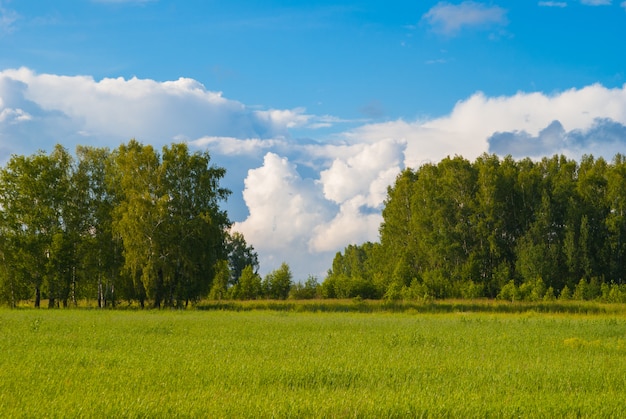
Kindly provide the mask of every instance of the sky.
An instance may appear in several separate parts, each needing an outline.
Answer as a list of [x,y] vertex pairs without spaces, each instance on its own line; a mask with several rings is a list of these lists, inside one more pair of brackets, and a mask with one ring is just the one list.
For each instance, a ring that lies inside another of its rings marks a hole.
[[357,1],[67,0],[0,0],[0,164],[4,165],[11,155],[50,151],[57,142],[72,151],[77,144],[114,148],[132,138],[159,148],[173,142],[187,142],[192,150],[209,151],[213,163],[228,170],[222,184],[233,191],[225,206],[234,226],[258,252],[263,276],[287,261],[298,282],[313,274],[322,281],[336,253],[348,245],[377,240],[387,190],[401,170],[459,155],[472,161],[482,153],[537,158],[561,153],[573,159],[588,154],[609,159],[626,147],[626,0],[520,1]]

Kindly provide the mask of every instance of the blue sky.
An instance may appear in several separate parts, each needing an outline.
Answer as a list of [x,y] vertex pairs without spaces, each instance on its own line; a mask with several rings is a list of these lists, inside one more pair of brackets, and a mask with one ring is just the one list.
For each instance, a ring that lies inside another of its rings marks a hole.
[[30,1],[0,0],[0,162],[5,162],[11,153],[31,153],[60,143],[71,149],[77,144],[114,147],[131,138],[159,146],[175,141],[188,141],[194,148],[210,150],[215,162],[228,168],[226,183],[234,192],[227,206],[235,225],[260,252],[263,273],[287,261],[299,280],[311,273],[323,277],[335,253],[348,244],[376,239],[386,189],[400,170],[457,153],[472,159],[484,152],[535,158],[560,152],[575,158],[585,153],[610,157],[618,151],[626,152],[626,2],[605,0],[555,1],[419,1],[407,2],[253,1],[84,0]]

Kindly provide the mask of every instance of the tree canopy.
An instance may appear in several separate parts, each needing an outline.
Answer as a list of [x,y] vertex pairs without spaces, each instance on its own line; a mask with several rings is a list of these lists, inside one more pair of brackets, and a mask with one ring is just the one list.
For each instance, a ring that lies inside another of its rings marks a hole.
[[579,163],[560,155],[536,161],[528,159],[518,160],[484,154],[472,163],[461,157],[447,158],[436,164],[426,164],[417,169],[405,169],[389,189],[383,212],[383,222],[380,228],[380,242],[349,246],[337,255],[322,286],[323,293],[330,297],[396,298],[407,297],[489,297],[514,298],[512,291],[525,298],[553,298],[588,285],[596,291],[581,291],[580,296],[586,298],[597,297],[604,291],[608,294],[612,287],[625,293],[626,271],[626,157],[617,154],[611,163],[585,155]]
[[231,258],[228,243],[244,243],[244,256],[255,263],[256,255],[251,248],[246,248],[243,237],[229,238],[230,219],[220,206],[231,192],[219,186],[226,170],[211,165],[209,152],[190,153],[186,144],[171,144],[159,153],[150,146],[132,140],[114,150],[78,146],[75,159],[60,144],[49,154],[39,152],[31,156],[12,156],[0,173],[0,297],[14,307],[21,300],[34,298],[34,306],[39,306],[41,298],[46,298],[50,307],[88,297],[96,298],[101,306],[122,299],[151,302],[155,307],[185,305],[207,295],[221,266]]

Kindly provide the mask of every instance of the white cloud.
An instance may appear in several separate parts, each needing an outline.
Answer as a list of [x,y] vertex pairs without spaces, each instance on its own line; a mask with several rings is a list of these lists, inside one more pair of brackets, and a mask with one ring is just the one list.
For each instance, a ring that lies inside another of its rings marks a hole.
[[14,28],[14,23],[18,20],[19,16],[14,10],[8,9],[3,6],[0,0],[0,36],[4,33],[9,33],[13,32]]
[[626,1],[624,1],[619,5],[623,8],[626,9]]
[[250,209],[250,217],[245,221],[237,225],[254,242],[258,242],[262,238],[264,242],[263,246],[270,249],[282,249],[287,245],[298,245],[298,241],[302,240],[304,232],[309,232],[324,219],[328,205],[321,198],[318,186],[310,179],[303,179],[298,173],[294,164],[290,163],[286,157],[281,157],[273,153],[266,153],[262,167],[250,170],[245,182],[244,198]]
[[463,101],[458,102],[450,114],[443,117],[427,121],[408,124],[402,121],[393,122],[387,130],[395,130],[397,135],[404,135],[408,142],[405,163],[411,167],[428,160],[437,160],[449,154],[460,154],[471,159],[489,148],[487,139],[496,132],[525,131],[535,136],[554,120],[558,120],[569,129],[584,129],[592,125],[597,118],[607,118],[620,122],[626,122],[626,87],[619,89],[608,89],[599,85],[592,85],[581,89],[573,89],[553,95],[547,95],[540,93],[519,93],[513,96],[499,97],[486,97],[483,93],[478,93]]
[[[372,144],[356,144],[347,146],[350,150],[348,158],[336,157],[328,168],[313,178],[304,178],[297,172],[297,166],[286,158],[270,152],[266,154],[262,167],[248,171],[243,196],[250,213],[246,220],[235,225],[235,229],[242,232],[260,253],[267,269],[275,269],[282,261],[281,256],[289,260],[307,259],[325,261],[320,270],[309,272],[298,267],[294,267],[294,273],[304,278],[310,273],[321,274],[329,267],[334,253],[349,244],[377,240],[383,202],[386,197],[386,190],[400,170],[404,143],[387,139]],[[324,145],[319,145],[317,151],[323,153]]]
[[611,5],[613,1],[609,0],[581,0],[581,3],[584,5],[594,6]]
[[[367,241],[376,241],[378,238],[378,233],[382,217],[380,213],[374,213],[366,214],[362,213],[361,208],[364,200],[362,196],[358,196],[342,204],[338,213],[330,222],[316,226],[309,243],[310,249],[314,252],[335,252],[343,249],[349,244],[361,244]],[[326,266],[330,269],[330,263]]]
[[28,121],[32,120],[32,116],[20,109],[3,108],[5,109],[0,110],[0,122],[8,122],[12,124]]
[[[262,167],[249,170],[243,195],[250,212],[246,220],[234,225],[234,230],[243,232],[248,242],[253,244],[259,252],[262,269],[269,270],[276,269],[284,260],[290,264],[295,275],[299,277],[304,276],[303,269],[311,268],[316,263],[306,262],[306,259],[316,259],[310,255],[309,240],[312,231],[318,226],[323,224],[332,217],[332,205],[323,198],[320,185],[310,179],[303,179],[296,170],[296,166],[286,158],[270,152],[265,155]],[[294,260],[300,261],[300,265],[294,265]],[[316,269],[328,269],[317,266]]]
[[297,108],[293,110],[278,110],[274,109],[265,111],[257,111],[256,113],[258,117],[272,125],[283,126],[289,128],[301,127],[306,125],[311,118],[311,116],[304,113],[306,111],[302,108]]
[[216,137],[206,136],[190,142],[197,147],[205,147],[215,151],[220,154],[232,156],[243,155],[257,155],[269,149],[275,149],[285,144],[285,140],[277,138],[263,140],[259,138],[253,138],[241,139],[233,137]]
[[539,6],[544,7],[557,7],[562,8],[567,7],[567,3],[566,2],[552,1],[539,1],[538,4]]
[[535,136],[523,131],[502,132],[496,133],[489,138],[490,150],[501,155],[510,154],[515,157],[524,157],[529,156],[539,158],[547,155],[564,154],[575,158],[585,154],[590,154],[609,158],[618,153],[622,153],[626,144],[626,125],[609,119],[596,119],[591,126],[581,129],[566,131],[562,124],[556,119]]
[[[201,84],[194,80],[183,78],[173,81],[162,82],[146,79],[107,78],[97,81],[87,76],[61,76],[49,74],[37,74],[26,68],[0,71],[0,95],[3,99],[3,108],[19,109],[32,116],[30,124],[22,124],[18,134],[27,142],[36,138],[40,141],[53,136],[71,148],[77,143],[116,144],[134,137],[139,140],[162,144],[176,140],[209,137],[253,138],[259,140],[282,137],[289,134],[289,129],[307,119],[300,110],[268,111],[253,110],[239,102],[224,98],[220,92],[209,91]],[[13,152],[23,152],[17,142],[13,147]],[[5,131],[5,135],[18,135],[14,128],[13,134]],[[0,155],[0,161],[8,157]]]
[[507,25],[506,10],[498,6],[489,6],[482,3],[471,1],[465,1],[460,4],[456,5],[445,2],[439,2],[428,11],[422,18],[430,24],[434,31],[447,35],[455,35],[464,28],[469,27],[490,27],[493,25]]
[[381,196],[380,191],[370,191],[371,187],[379,177],[390,169],[393,170],[392,181],[399,172],[403,157],[404,141],[384,138],[372,144],[360,144],[353,147],[353,155],[347,158],[336,158],[329,169],[320,172],[320,182],[323,186],[323,190],[325,198],[336,203],[340,204],[357,195],[366,196],[372,195],[372,199],[368,200],[367,204],[371,207],[378,207],[386,196]]

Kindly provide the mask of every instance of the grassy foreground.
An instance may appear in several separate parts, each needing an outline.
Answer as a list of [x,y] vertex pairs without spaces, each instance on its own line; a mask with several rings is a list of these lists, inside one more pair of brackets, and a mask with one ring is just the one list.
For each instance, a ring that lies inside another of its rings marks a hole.
[[619,417],[626,411],[626,316],[613,314],[451,313],[427,314],[389,313],[325,313],[270,311],[130,311],[62,310],[0,310],[0,417],[461,417]]

